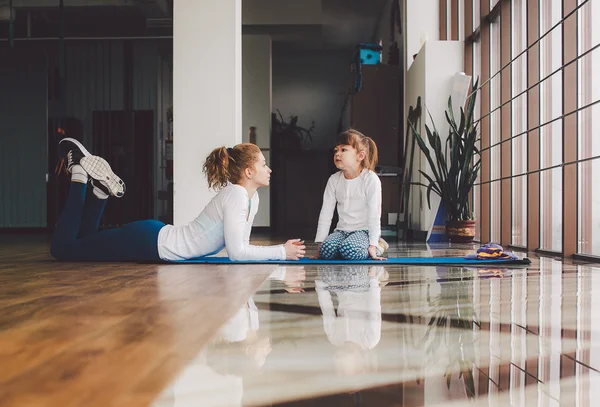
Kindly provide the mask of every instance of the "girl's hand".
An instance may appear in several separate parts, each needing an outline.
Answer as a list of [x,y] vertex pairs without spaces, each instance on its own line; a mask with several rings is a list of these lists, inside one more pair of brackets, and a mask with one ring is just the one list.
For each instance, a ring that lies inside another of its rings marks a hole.
[[290,268],[290,267],[286,269],[286,275],[284,279],[284,282],[286,286],[285,290],[289,293],[300,293],[304,292],[303,283],[306,279],[306,274],[305,270],[303,266],[295,266],[294,268]]
[[368,248],[368,252],[370,256],[373,260],[387,260],[385,257],[381,257],[377,255],[377,247],[373,245],[370,245]]
[[322,243],[320,241],[317,245],[317,250],[315,255],[311,256],[311,259],[319,259],[320,257],[320,248]]
[[298,260],[305,256],[305,250],[306,246],[304,245],[304,241],[297,239],[289,239],[284,245],[286,253],[286,260]]

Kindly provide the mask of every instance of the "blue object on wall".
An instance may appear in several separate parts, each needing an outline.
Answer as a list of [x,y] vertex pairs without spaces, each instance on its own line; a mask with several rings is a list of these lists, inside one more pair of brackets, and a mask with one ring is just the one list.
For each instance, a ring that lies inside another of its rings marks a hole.
[[375,65],[380,64],[381,50],[376,50],[368,48],[360,48],[359,53],[360,63],[363,65]]
[[354,52],[353,61],[355,68],[356,72],[355,87],[355,92],[361,91],[362,83],[362,76],[361,65],[375,65],[380,64],[382,45],[376,44],[360,43],[356,48]]

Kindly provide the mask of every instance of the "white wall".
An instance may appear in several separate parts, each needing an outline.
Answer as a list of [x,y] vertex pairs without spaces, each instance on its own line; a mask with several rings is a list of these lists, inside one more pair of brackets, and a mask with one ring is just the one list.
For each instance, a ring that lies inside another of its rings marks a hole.
[[321,50],[291,52],[287,51],[282,52],[276,50],[273,54],[273,112],[279,109],[285,120],[289,122],[289,115],[299,116],[298,125],[309,128],[313,119],[316,127],[313,133],[313,148],[322,149],[332,148],[337,132],[337,128],[346,92],[352,84],[352,77],[349,68],[352,52]]
[[425,41],[439,41],[439,0],[402,0],[406,4],[405,8],[406,12],[406,47],[407,69],[411,66],[413,59],[413,55],[418,53]]
[[[269,165],[270,153],[265,150],[270,148],[271,114],[271,37],[264,35],[243,35],[242,40],[242,119],[243,135],[242,140],[245,142],[249,141],[249,126],[257,126],[257,144],[262,150]],[[270,226],[270,191],[268,187],[259,189],[260,205],[253,226]]]
[[174,223],[179,226],[194,219],[215,194],[208,189],[202,173],[202,166],[206,157],[213,148],[223,145],[232,146],[242,141],[242,77],[241,0],[224,1],[220,0],[176,0],[174,4],[173,62],[174,144]]
[[[449,96],[456,93],[454,86],[455,81],[454,74],[463,71],[464,57],[464,43],[460,41],[427,41],[407,73],[406,80],[406,115],[410,105],[416,105],[417,95],[422,97],[422,110],[420,132],[427,144],[425,125],[426,123],[432,131],[434,122],[444,144],[449,127],[445,115]],[[441,199],[436,195],[431,193],[431,211],[428,206],[425,187],[411,186],[410,210],[412,215],[411,230],[430,231]],[[421,170],[432,176],[428,162],[416,145],[413,169],[413,182],[420,182],[427,185],[427,180],[418,172]],[[459,101],[453,100],[453,108],[455,112],[459,109]]]
[[[421,124],[425,119],[424,112],[425,108],[424,103],[426,87],[425,84],[425,77],[426,73],[425,66],[425,53],[422,52],[418,54],[411,67],[406,74],[405,99],[405,122],[408,126],[408,112],[410,107],[416,108],[418,97],[421,97],[422,117]],[[403,214],[411,229],[421,230],[420,225],[421,213],[423,204],[422,200],[423,196],[423,192],[419,186],[409,186],[410,190],[410,194],[408,208],[409,216]],[[418,145],[415,145],[412,169],[413,174],[412,177],[413,182],[420,182],[421,176],[417,173],[421,167],[421,155]],[[410,152],[413,144],[408,144],[407,153],[408,160],[410,160]],[[419,127],[415,126],[420,133],[424,133],[425,129],[423,125]],[[412,143],[413,140],[411,136],[408,143]]]

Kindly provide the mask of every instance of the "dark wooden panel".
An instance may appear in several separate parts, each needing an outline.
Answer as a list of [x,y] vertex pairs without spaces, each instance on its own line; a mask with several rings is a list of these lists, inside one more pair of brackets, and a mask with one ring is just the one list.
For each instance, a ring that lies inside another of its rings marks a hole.
[[402,72],[400,67],[387,65],[368,65],[362,67],[362,89],[351,97],[351,126],[374,140],[379,150],[379,163],[388,166],[400,166],[400,159],[403,145],[402,138],[401,96],[400,89],[402,78]]
[[[562,224],[563,256],[571,256],[578,251],[578,230],[577,226],[578,200],[577,187],[578,183],[577,164],[573,164],[563,167],[563,187]],[[578,79],[577,64],[573,63],[564,69],[562,77],[563,89],[563,113],[567,114],[576,110],[578,106]],[[570,162],[577,161],[578,124],[577,114],[571,114],[563,119],[563,162]],[[563,65],[576,59],[578,42],[577,35],[577,15],[573,14],[563,23]],[[570,13],[577,5],[577,0],[564,0],[563,5],[563,15]]]
[[288,238],[296,237],[311,241],[315,239],[318,217],[321,209],[323,193],[329,176],[336,171],[333,162],[333,156],[332,151],[324,150],[274,150],[271,159],[273,172],[271,178],[271,220],[272,230],[276,235]]
[[447,0],[439,0],[439,40],[447,40],[447,23],[448,19]]

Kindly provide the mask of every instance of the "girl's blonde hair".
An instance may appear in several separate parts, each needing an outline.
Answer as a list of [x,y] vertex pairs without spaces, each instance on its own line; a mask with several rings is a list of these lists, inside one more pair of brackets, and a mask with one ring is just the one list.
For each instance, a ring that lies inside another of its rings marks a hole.
[[338,135],[336,142],[336,147],[342,145],[348,145],[353,147],[359,152],[365,152],[365,158],[361,163],[361,167],[371,170],[374,170],[378,161],[378,150],[376,144],[371,138],[364,135],[360,132],[354,129],[348,129]]
[[258,156],[261,150],[255,144],[247,143],[242,143],[231,148],[227,148],[223,146],[215,149],[209,154],[203,166],[203,172],[206,176],[210,188],[220,189],[226,186],[229,182],[234,183],[238,183],[242,179],[244,170],[253,166],[258,160]]

